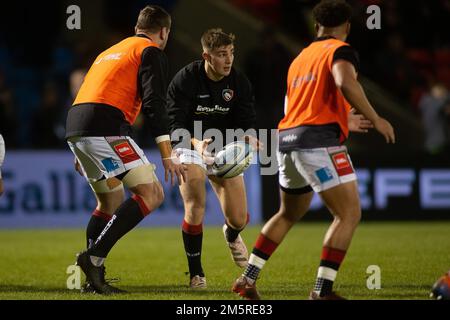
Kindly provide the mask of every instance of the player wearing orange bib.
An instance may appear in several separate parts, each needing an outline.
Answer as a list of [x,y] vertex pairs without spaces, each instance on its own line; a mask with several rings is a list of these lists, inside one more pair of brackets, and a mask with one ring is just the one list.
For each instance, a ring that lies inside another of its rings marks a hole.
[[[117,241],[131,230],[162,203],[164,196],[162,187],[155,174],[155,165],[150,163],[143,152],[131,137],[131,127],[140,112],[148,117],[153,135],[160,151],[166,179],[171,175],[173,185],[175,175],[181,184],[181,178],[184,174],[184,167],[173,162],[166,107],[167,75],[167,59],[163,51],[167,42],[171,25],[170,15],[159,6],[147,6],[140,12],[135,29],[135,36],[127,38],[103,52],[98,56],[87,74],[67,117],[66,136],[69,145],[76,158],[76,169],[87,179],[97,199],[97,206],[87,227],[86,234],[88,249],[77,256],[77,263],[86,275],[87,280],[86,291],[104,294],[118,293],[122,291],[110,285],[105,279],[104,260]],[[124,186],[128,188],[133,195],[125,200]]]
[[318,193],[334,218],[324,238],[323,247],[316,283],[308,298],[316,300],[327,300],[344,299],[331,290],[339,268],[343,260],[361,216],[361,210],[355,172],[346,148],[342,144],[346,139],[350,130],[361,131],[349,118],[351,107],[357,110],[372,123],[374,128],[385,137],[387,143],[395,143],[394,129],[386,120],[378,116],[367,99],[357,79],[358,57],[354,50],[345,42],[350,30],[351,7],[344,0],[325,0],[318,4],[313,11],[316,22],[317,39],[301,52],[297,58],[293,61],[289,70],[285,106],[285,116],[279,124],[279,150],[278,154],[281,201],[280,209],[264,226],[257,240],[249,260],[249,264],[242,276],[235,281],[233,291],[248,299],[260,299],[255,283],[263,266],[291,228],[308,211],[314,191]]

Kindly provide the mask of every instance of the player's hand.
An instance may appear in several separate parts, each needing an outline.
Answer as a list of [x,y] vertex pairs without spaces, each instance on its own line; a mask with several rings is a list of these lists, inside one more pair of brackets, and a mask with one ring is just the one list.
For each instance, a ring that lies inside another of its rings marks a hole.
[[264,150],[264,144],[257,139],[256,137],[248,135],[247,135],[245,136],[244,137],[244,141],[250,145],[256,151],[260,151]]
[[84,175],[79,162],[77,158],[75,156],[74,161],[74,167],[77,172],[82,176],[84,176]]
[[348,117],[348,125],[349,131],[354,132],[363,133],[367,133],[369,129],[373,128],[374,127],[371,121],[365,118],[364,115],[359,114],[355,114],[356,110],[355,109],[351,109],[351,110]]
[[208,145],[213,141],[210,137],[209,139],[207,139],[200,141],[194,145],[195,150],[201,155],[204,162],[208,165],[212,165],[214,162],[214,156],[208,151],[207,150]]
[[394,130],[392,126],[386,119],[379,117],[374,122],[374,127],[380,134],[384,136],[386,143],[395,143],[395,135]]
[[177,177],[178,181],[178,185],[181,185],[182,182],[187,182],[185,170],[186,172],[187,168],[188,167],[182,164],[181,164],[177,156],[171,156],[173,157],[161,159],[165,170],[165,181],[167,182],[169,181],[169,177],[170,175],[171,185],[174,186],[175,184],[175,177]]

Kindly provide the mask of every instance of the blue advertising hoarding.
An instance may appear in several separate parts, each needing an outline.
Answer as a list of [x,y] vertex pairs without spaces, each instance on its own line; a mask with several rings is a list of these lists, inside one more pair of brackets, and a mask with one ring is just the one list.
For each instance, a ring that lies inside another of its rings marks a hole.
[[[443,210],[447,210],[450,218],[450,169],[444,168],[425,168],[417,170],[414,168],[378,168],[373,170],[366,168],[359,168],[357,171],[359,190],[362,210],[376,211],[380,211],[392,210],[392,202],[396,201],[409,202],[405,209],[411,210],[415,207],[416,211]],[[323,204],[317,194],[313,198],[311,209],[316,210],[323,208]]]
[[[12,151],[7,153],[2,172],[6,191],[0,199],[0,228],[85,227],[96,204],[92,191],[83,177],[79,176],[73,167],[73,155],[67,151],[46,151],[40,152]],[[157,168],[156,173],[162,183],[165,194],[165,200],[162,206],[141,222],[140,226],[176,226],[181,225],[184,212],[182,201],[179,191],[178,186],[173,187],[168,183],[164,182],[164,173],[158,151],[147,151],[146,154],[150,162],[156,163]],[[248,207],[251,216],[250,223],[261,223],[261,186],[259,169],[257,165],[252,165],[244,174],[247,191]],[[207,183],[207,197],[205,219],[205,224],[214,225],[223,225],[224,220],[219,203],[209,183]]]
[[[0,228],[4,229],[11,228],[84,227],[96,205],[92,192],[86,181],[73,170],[73,157],[69,151],[9,151],[2,171],[5,187],[5,193],[0,199]],[[418,166],[406,167],[369,167],[357,168],[359,190],[364,220],[450,219],[450,167],[422,167]],[[157,174],[164,188],[165,200],[162,206],[141,222],[140,226],[180,226],[184,211],[178,187],[173,187],[163,181],[163,172],[158,151],[145,152],[150,161],[157,165]],[[261,180],[260,171],[258,165],[251,165],[244,175],[247,189],[248,209],[251,216],[250,224],[260,223],[263,219]],[[221,225],[224,221],[218,201],[210,185],[206,182],[207,194],[205,225]],[[317,194],[313,198],[310,212],[304,220],[313,220],[330,219],[330,216]],[[277,190],[270,190],[276,208],[278,205]],[[273,212],[263,212],[270,216]]]

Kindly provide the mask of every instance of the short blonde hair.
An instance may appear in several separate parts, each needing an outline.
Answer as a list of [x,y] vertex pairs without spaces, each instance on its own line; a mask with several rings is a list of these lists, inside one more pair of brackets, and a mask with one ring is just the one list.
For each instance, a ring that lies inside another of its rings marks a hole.
[[225,33],[221,28],[214,28],[208,30],[202,35],[201,39],[201,43],[204,50],[208,50],[208,51],[216,49],[223,46],[227,46],[233,44],[235,39],[235,35],[231,33],[229,34]]

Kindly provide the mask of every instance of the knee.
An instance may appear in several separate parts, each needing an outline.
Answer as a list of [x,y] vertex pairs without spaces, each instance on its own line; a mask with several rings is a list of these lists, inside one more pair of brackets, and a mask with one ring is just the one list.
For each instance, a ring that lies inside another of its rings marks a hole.
[[199,198],[194,197],[185,201],[185,205],[186,215],[191,215],[197,217],[203,216],[203,215],[205,211],[205,202],[204,200]]
[[158,183],[156,187],[153,195],[156,208],[157,207],[158,207],[164,202],[165,196],[164,191],[161,185],[161,184]]
[[241,230],[245,228],[247,224],[249,219],[248,214],[247,212],[239,212],[226,217],[226,221],[228,225],[237,230]]
[[361,212],[361,210],[356,210],[350,217],[350,223],[355,226],[356,226],[360,223],[362,215]]
[[157,207],[159,207],[164,201],[165,197],[163,189],[161,185],[162,184],[157,183],[152,193],[152,198],[154,202],[154,206]]
[[296,211],[288,210],[285,208],[281,208],[277,214],[283,219],[289,223],[291,224],[295,224],[300,219],[301,215]]
[[98,193],[97,196],[97,205],[96,209],[102,212],[107,214],[112,215],[123,202],[124,200],[124,194],[114,193],[112,194],[108,194],[106,197],[105,194],[101,194],[101,197]]
[[149,210],[153,210],[157,208],[163,203],[164,199],[164,192],[162,187],[160,183],[156,183],[156,182],[141,188],[138,188],[135,192],[144,202]]
[[195,199],[190,199],[190,201],[185,201],[184,206],[185,204],[185,209],[184,220],[190,224],[195,225],[199,225],[203,223],[203,219],[205,210],[205,206],[204,202],[200,199],[194,200]]
[[113,215],[115,211],[116,211],[119,206],[120,205],[109,204],[111,203],[107,203],[101,202],[103,203],[98,203],[96,209],[101,212],[109,215]]
[[344,214],[339,215],[335,216],[335,220],[336,222],[345,224],[354,227],[356,227],[359,223],[361,219],[361,210],[355,210],[357,209],[348,211]]

